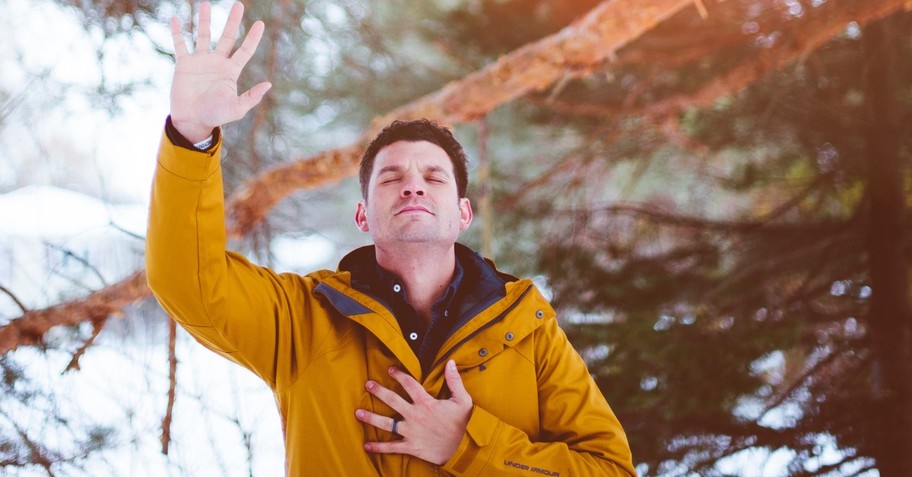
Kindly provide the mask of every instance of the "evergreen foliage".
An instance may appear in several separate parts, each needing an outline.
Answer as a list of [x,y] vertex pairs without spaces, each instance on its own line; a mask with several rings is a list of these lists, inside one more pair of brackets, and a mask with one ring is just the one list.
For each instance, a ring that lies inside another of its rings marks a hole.
[[[785,452],[790,475],[859,475],[878,468],[882,475],[901,475],[910,440],[889,422],[912,420],[909,390],[896,383],[912,382],[901,357],[912,357],[912,326],[907,303],[894,322],[880,317],[871,304],[887,287],[874,286],[873,229],[883,208],[871,199],[883,185],[874,173],[884,153],[875,140],[878,127],[898,138],[897,156],[904,201],[887,205],[903,213],[895,228],[907,229],[912,129],[912,17],[907,11],[866,26],[851,23],[838,38],[740,89],[736,86],[745,65],[759,71],[774,70],[763,61],[784,45],[803,42],[811,21],[856,4],[848,0],[702,1],[709,10],[705,19],[694,8],[680,13],[616,54],[603,69],[499,108],[484,118],[490,136],[480,138],[468,124],[455,128],[471,155],[484,140],[492,160],[491,184],[470,185],[470,199],[489,189],[493,198],[494,258],[504,270],[543,277],[567,331],[626,430],[642,475],[721,475],[742,464],[745,451]],[[227,130],[226,180],[229,194],[250,176],[278,163],[351,140],[374,118],[482,67],[502,55],[563,28],[600,2],[548,0],[384,1],[250,2],[249,18],[264,18],[271,31],[247,74],[251,83],[268,77],[275,85],[262,108]],[[268,260],[269,239],[281,233],[320,233],[334,238],[342,252],[362,240],[348,219],[359,192],[354,181],[302,193],[278,208],[245,245]],[[104,14],[132,25],[163,7],[161,2],[140,3]],[[4,359],[4,385],[12,392],[23,371]],[[908,233],[902,251],[892,257],[895,267],[908,274]],[[0,460],[13,458],[21,447],[0,439]],[[734,90],[706,102],[706,87]],[[892,61],[877,63],[871,49],[889,50]],[[481,241],[477,227],[464,240],[477,249]],[[105,443],[103,433],[83,446]]]

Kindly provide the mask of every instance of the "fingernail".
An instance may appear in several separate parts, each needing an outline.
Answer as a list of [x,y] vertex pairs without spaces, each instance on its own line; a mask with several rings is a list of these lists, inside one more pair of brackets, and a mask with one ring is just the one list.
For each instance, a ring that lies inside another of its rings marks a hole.
[[359,418],[359,419],[364,417],[364,411],[360,409],[357,409],[355,413],[356,417]]
[[390,367],[388,371],[391,375],[392,374],[397,370],[396,367]]
[[367,381],[365,385],[365,386],[368,390],[372,390],[375,387],[376,383],[372,381]]
[[456,365],[455,361],[451,359],[447,363],[447,367],[451,370],[455,371],[456,369]]

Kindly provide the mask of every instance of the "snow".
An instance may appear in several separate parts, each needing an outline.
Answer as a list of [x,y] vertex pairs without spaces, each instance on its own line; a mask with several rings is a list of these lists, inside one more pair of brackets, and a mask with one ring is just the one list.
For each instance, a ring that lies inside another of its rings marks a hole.
[[[111,205],[83,194],[51,186],[34,185],[21,188],[0,196],[0,218],[4,225],[0,232],[0,282],[30,309],[39,309],[65,299],[83,295],[91,289],[97,289],[116,282],[142,266],[147,212],[146,206],[139,204]],[[0,295],[0,323],[19,313],[18,305],[6,295]]]
[[20,239],[43,240],[59,239],[81,235],[109,235],[115,227],[140,236],[145,235],[147,207],[141,204],[112,205],[86,195],[53,186],[29,185],[0,196],[0,216],[4,225],[0,232],[0,239]]
[[[81,340],[71,338],[75,332],[84,340],[92,330],[88,325],[75,331],[52,330],[47,337],[52,343],[65,334],[63,350],[40,351],[27,346],[8,355],[24,366],[28,380],[53,401],[40,399],[38,407],[25,407],[11,399],[0,400],[0,411],[6,411],[36,439],[59,446],[62,453],[71,450],[80,430],[102,425],[115,429],[115,446],[77,465],[89,475],[131,475],[136,477],[170,475],[249,475],[283,475],[284,451],[280,421],[271,390],[251,373],[203,348],[179,328],[176,350],[178,357],[177,393],[169,455],[161,454],[161,422],[166,410],[168,382],[167,338],[164,334],[165,315],[153,306],[133,311],[131,320],[111,319],[91,349],[80,359],[80,370],[63,372]],[[42,308],[68,297],[77,297],[118,280],[142,267],[148,206],[141,204],[113,204],[72,191],[50,186],[28,186],[0,195],[0,217],[5,225],[0,231],[0,281],[30,309]],[[320,240],[283,238],[281,255],[292,259],[296,251],[305,258],[310,247],[320,251]],[[0,325],[21,313],[17,305],[5,295],[0,294]],[[18,476],[47,475],[42,469],[16,471]],[[64,417],[68,424],[62,427],[50,415]],[[0,420],[0,434],[9,431],[7,422]],[[246,437],[252,447],[248,456]],[[307,265],[300,260],[292,265]]]

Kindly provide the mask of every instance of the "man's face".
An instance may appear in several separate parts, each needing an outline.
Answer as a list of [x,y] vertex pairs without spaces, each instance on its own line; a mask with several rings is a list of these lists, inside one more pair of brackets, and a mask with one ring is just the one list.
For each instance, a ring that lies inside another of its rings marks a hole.
[[355,217],[356,223],[361,230],[370,233],[375,244],[382,245],[401,243],[436,243],[452,245],[457,239],[459,231],[464,230],[471,223],[472,211],[468,199],[458,197],[457,186],[452,162],[444,150],[435,144],[424,141],[417,142],[399,141],[382,148],[376,155],[369,183],[367,200],[359,202]]

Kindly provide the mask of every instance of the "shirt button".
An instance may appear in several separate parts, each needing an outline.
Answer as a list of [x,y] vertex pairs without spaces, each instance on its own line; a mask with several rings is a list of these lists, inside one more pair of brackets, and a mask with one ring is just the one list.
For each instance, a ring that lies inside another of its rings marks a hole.
[[514,338],[514,334],[511,332],[507,332],[505,336],[505,339],[508,341],[512,341]]
[[401,286],[399,284],[395,284],[393,287],[393,291],[397,293],[401,291]]
[[417,340],[418,336],[419,335],[415,332],[411,332],[413,333],[410,333],[409,338],[413,341]]
[[544,313],[542,310],[538,310],[535,315],[536,317],[536,318],[540,319],[544,317]]
[[448,311],[449,310],[445,310],[444,312],[444,316],[447,317],[449,316]]

